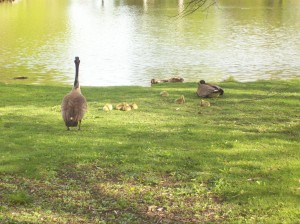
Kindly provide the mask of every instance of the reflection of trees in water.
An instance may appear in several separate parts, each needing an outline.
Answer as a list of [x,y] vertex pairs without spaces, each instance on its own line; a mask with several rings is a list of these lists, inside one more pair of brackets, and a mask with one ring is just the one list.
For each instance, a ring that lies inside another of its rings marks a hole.
[[[196,11],[200,9],[205,10],[209,8],[211,6],[217,4],[218,0],[188,0],[190,1],[185,1],[184,6],[184,10],[181,11],[181,15],[184,16],[191,14]],[[266,7],[280,9],[282,9],[283,1],[284,0],[267,0],[263,1],[258,1],[260,2],[255,1],[251,1],[251,4],[255,5],[259,5],[262,4]],[[184,2],[184,0],[181,0],[181,2]],[[177,1],[180,2],[180,0]],[[180,6],[180,4],[177,5]]]
[[[186,16],[202,8],[204,10],[217,3],[218,0],[177,0],[177,4],[178,8],[179,16]],[[173,8],[174,6],[174,2],[172,1],[149,0],[148,0],[126,0],[126,5],[138,6],[142,6],[144,9],[144,11],[148,11],[149,8],[156,8],[164,6],[164,7],[168,7]],[[118,0],[114,2],[115,6],[119,6],[123,4],[125,2],[122,2],[122,3]]]
[[[175,2],[171,1],[152,0],[126,0],[125,3],[130,6],[131,5],[136,5],[145,6],[145,5],[150,6],[157,7],[155,6],[160,6],[164,5],[165,6],[169,6],[173,7]],[[177,0],[177,3],[178,7],[182,7],[183,5],[186,7],[192,8],[193,7],[200,7],[206,3],[215,3],[219,0]],[[124,1],[123,1],[118,0],[113,3],[117,6],[124,4]]]
[[200,9],[205,10],[214,5],[217,3],[217,0],[191,0],[186,2],[183,10],[180,14],[179,16],[186,16],[191,14]]
[[[251,6],[257,6],[262,5],[266,7],[271,7],[282,8],[284,1],[282,0],[262,0],[256,1],[258,0],[248,1],[241,1],[239,2],[235,0],[181,0],[177,0],[178,11],[184,16],[191,14],[199,9],[204,10],[208,9],[209,7],[214,5],[218,3],[227,5],[228,4],[232,4],[232,2],[236,5],[245,4],[246,8],[248,6],[247,5],[251,4]],[[113,2],[114,6],[120,6],[124,5],[131,6],[140,6],[144,8],[144,9],[148,9],[150,7],[154,7],[152,8],[164,6],[173,7],[175,2],[171,1],[149,0],[127,0],[123,1],[119,0],[116,0]],[[101,0],[102,7],[104,4],[105,0]],[[15,1],[13,0],[0,0],[0,2],[3,1]]]

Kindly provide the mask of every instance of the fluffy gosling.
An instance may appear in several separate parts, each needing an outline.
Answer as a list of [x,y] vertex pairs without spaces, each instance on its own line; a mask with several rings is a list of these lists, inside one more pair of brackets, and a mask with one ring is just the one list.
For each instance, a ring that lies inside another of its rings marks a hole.
[[127,111],[131,111],[129,110],[133,109],[133,107],[137,108],[137,107],[136,103],[135,106],[131,106],[134,104],[129,105],[128,103],[124,102],[123,103],[117,104],[116,107],[117,110]]
[[200,102],[200,106],[205,107],[209,107],[210,106],[210,102],[205,100],[201,100]]
[[166,91],[162,91],[161,93],[160,91],[160,96],[165,97],[169,96],[169,93]]
[[180,104],[184,104],[185,102],[185,100],[184,95],[181,95],[180,98],[176,99],[175,102],[175,103]]
[[133,104],[130,104],[131,109],[135,110],[138,109],[138,105],[135,103],[131,103]]
[[107,111],[106,112],[113,110],[113,108],[112,104],[105,104],[103,107],[103,111]]

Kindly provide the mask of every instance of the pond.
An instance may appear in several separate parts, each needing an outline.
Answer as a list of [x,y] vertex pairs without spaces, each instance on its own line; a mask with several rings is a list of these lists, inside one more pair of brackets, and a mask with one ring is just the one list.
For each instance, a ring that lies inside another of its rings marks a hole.
[[81,60],[80,69],[81,86],[111,86],[130,85],[149,86],[152,78],[160,79],[179,76],[190,82],[196,82],[202,79],[210,81],[220,81],[232,77],[239,81],[252,81],[260,79],[284,79],[300,77],[300,0],[219,0],[217,4],[206,10],[200,10],[188,16],[180,16],[187,1],[183,0],[61,0],[58,1],[20,0],[13,3],[0,3],[0,82],[23,82],[12,78],[19,76],[27,76],[26,82],[39,84],[58,83],[71,85],[74,77],[74,57],[79,56]]

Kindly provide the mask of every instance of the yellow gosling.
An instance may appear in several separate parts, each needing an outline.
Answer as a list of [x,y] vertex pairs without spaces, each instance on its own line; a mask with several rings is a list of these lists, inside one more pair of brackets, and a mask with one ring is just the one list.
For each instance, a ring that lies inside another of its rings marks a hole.
[[184,104],[185,103],[185,99],[183,95],[181,95],[180,98],[176,99],[175,102],[175,103],[180,104]]
[[124,111],[130,111],[132,109],[130,105],[126,104],[128,105],[123,105],[125,106],[121,109]]
[[131,109],[135,110],[138,109],[138,105],[135,103],[133,103],[130,105]]
[[161,93],[160,91],[160,95],[164,97],[170,96],[168,95],[170,94],[166,91],[162,91]]
[[200,106],[205,107],[209,107],[210,106],[210,102],[209,102],[205,100],[201,100],[200,102]]
[[122,110],[123,106],[124,108],[124,103],[119,103],[121,104],[117,104],[115,108],[118,110]]
[[110,104],[105,104],[103,107],[103,111],[106,111],[107,112],[112,110],[113,108],[114,107]]

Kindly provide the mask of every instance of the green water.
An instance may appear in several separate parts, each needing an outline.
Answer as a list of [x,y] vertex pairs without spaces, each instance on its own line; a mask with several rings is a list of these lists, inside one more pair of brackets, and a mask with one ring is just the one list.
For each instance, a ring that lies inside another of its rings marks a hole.
[[[220,81],[230,76],[241,81],[251,81],[259,79],[282,79],[300,77],[300,1],[294,0],[224,0],[205,11],[199,11],[187,17],[175,17],[183,12],[186,1],[164,0],[155,1],[145,0],[108,0],[66,0],[52,1],[30,0],[22,0],[12,3],[0,3],[0,82],[22,82],[42,84],[53,83],[71,83],[74,75],[74,57],[79,56],[81,60],[80,69],[82,85],[99,86],[124,85],[137,85],[148,86],[152,78],[167,78],[173,76],[182,76],[187,81],[196,81],[203,79],[214,81]],[[27,80],[13,80],[18,76],[27,76]]]

